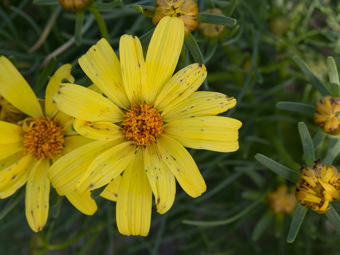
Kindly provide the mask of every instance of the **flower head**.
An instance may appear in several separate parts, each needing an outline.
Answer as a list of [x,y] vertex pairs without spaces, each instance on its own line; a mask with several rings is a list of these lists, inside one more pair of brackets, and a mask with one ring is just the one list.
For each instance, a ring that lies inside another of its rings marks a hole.
[[335,97],[327,96],[323,98],[316,104],[315,108],[314,119],[315,123],[321,127],[324,131],[325,132],[333,135],[337,135],[340,134],[340,116],[339,118],[340,110],[340,97]]
[[197,27],[198,21],[198,8],[197,4],[195,0],[156,0],[156,7],[154,15],[152,20],[155,25],[158,24],[161,19],[166,16],[174,17],[178,17],[184,22],[185,30],[185,34],[189,33]]
[[[200,23],[198,26],[198,28],[202,35],[208,38],[215,38],[221,35],[224,30],[224,26],[223,25],[213,24],[204,23]],[[203,12],[207,13],[221,15],[223,15],[223,12],[219,9],[216,8],[212,9],[208,9]]]
[[238,150],[238,130],[241,126],[241,122],[235,119],[216,115],[233,107],[236,103],[235,99],[216,92],[195,92],[206,78],[205,66],[198,64],[189,65],[173,75],[180,55],[184,37],[184,26],[181,19],[165,17],[158,24],[149,45],[145,61],[140,41],[135,36],[123,35],[120,40],[120,63],[108,42],[103,38],[79,59],[79,64],[87,75],[103,93],[97,93],[82,86],[63,83],[54,97],[57,107],[62,111],[76,118],[73,126],[77,132],[95,141],[79,148],[56,161],[50,170],[51,180],[61,193],[77,190],[84,192],[108,185],[101,195],[106,198],[117,202],[116,213],[118,228],[122,234],[147,236],[150,226],[152,199],[153,192],[157,211],[162,214],[168,211],[174,202],[176,189],[175,178],[186,193],[193,197],[199,197],[206,189],[206,185],[192,157],[184,147],[213,150],[223,152],[229,152]]
[[58,0],[59,4],[65,9],[71,11],[79,11],[84,10],[87,6],[93,2],[93,0]]
[[[0,121],[0,198],[6,198],[12,195],[26,183],[26,196],[25,205],[26,217],[29,225],[33,231],[40,231],[44,227],[48,216],[50,184],[49,178],[47,173],[51,163],[61,156],[83,144],[87,143],[88,139],[75,134],[72,128],[73,118],[58,111],[51,100],[53,94],[57,91],[59,84],[64,77],[72,81],[73,78],[70,73],[71,69],[71,65],[65,65],[59,68],[51,78],[47,86],[44,106],[43,108],[32,90],[25,80],[18,71],[8,59],[2,56],[0,58],[0,93],[17,111],[21,113],[22,118],[17,121]],[[96,210],[96,204],[90,197],[90,193],[85,193],[81,195],[75,192],[71,192],[66,195],[69,201],[82,212],[86,214],[93,214]]]
[[287,214],[291,213],[294,209],[296,205],[296,200],[295,195],[291,193],[288,191],[288,187],[285,185],[280,185],[276,190],[271,192],[268,196],[268,200],[270,207],[274,213],[279,214]]
[[334,166],[330,166],[324,165],[318,160],[313,167],[304,167],[301,172],[300,179],[296,185],[296,189],[297,193],[296,196],[303,206],[307,207],[319,213],[325,213],[328,209],[329,203],[339,198],[340,180],[340,175],[337,170]]

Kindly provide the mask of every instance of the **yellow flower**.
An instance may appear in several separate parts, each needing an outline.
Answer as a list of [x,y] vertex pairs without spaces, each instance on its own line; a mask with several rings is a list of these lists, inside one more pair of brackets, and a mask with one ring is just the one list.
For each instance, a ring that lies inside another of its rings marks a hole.
[[14,123],[18,122],[18,121],[23,119],[25,116],[25,114],[20,111],[12,105],[5,99],[1,96],[0,97],[0,121],[4,121]]
[[297,195],[296,193],[297,198],[301,203],[302,205],[315,211],[320,214],[325,213],[328,209],[329,203],[339,198],[340,180],[340,175],[337,170],[334,166],[330,166],[324,165],[318,160],[315,165],[311,167],[304,167],[301,172],[300,179],[296,185]]
[[[33,91],[18,71],[8,59],[2,56],[0,56],[0,94],[10,103],[28,116],[24,119],[16,123],[0,121],[0,198],[7,198],[13,194],[26,183],[25,213],[29,225],[33,231],[40,231],[44,226],[48,218],[50,184],[48,170],[52,161],[89,141],[90,140],[76,134],[72,129],[73,118],[58,111],[51,100],[52,96],[57,90],[63,78],[73,81],[73,78],[70,73],[71,69],[71,65],[65,65],[59,68],[52,77],[47,85],[45,103],[44,107],[41,106]],[[71,192],[66,195],[69,201],[79,210],[86,214],[93,214],[97,208],[89,193],[79,194],[75,192]]]
[[288,189],[286,185],[280,185],[276,190],[269,193],[268,197],[268,201],[270,206],[272,210],[275,214],[287,214],[291,213],[294,209],[296,205],[296,200],[295,195],[289,192],[288,193]]
[[77,132],[96,141],[81,147],[56,161],[50,169],[50,175],[53,183],[62,193],[77,190],[86,192],[109,184],[101,195],[117,202],[116,213],[118,228],[122,234],[147,236],[150,227],[152,200],[153,192],[157,211],[162,214],[168,211],[174,202],[176,189],[175,177],[186,193],[193,197],[199,197],[206,189],[206,185],[194,161],[184,146],[197,149],[205,149],[223,152],[229,152],[238,150],[238,130],[241,126],[241,122],[235,119],[216,115],[233,107],[236,103],[235,99],[216,92],[195,92],[206,78],[205,66],[198,64],[189,65],[173,75],[181,52],[184,36],[183,22],[177,18],[165,17],[160,21],[152,37],[145,60],[139,39],[134,36],[123,35],[120,40],[119,50],[120,62],[108,42],[103,38],[79,59],[79,64],[86,74],[105,96],[81,86],[72,84],[62,84],[53,98],[60,110],[76,118],[73,126]]
[[[200,23],[198,26],[198,28],[202,35],[208,38],[214,38],[219,36],[224,31],[224,27],[223,25],[213,24],[204,23]],[[212,9],[208,9],[202,12],[207,13],[220,15],[224,15],[222,11],[219,9],[216,8]]]
[[195,0],[156,0],[156,7],[154,15],[152,20],[155,25],[158,24],[161,19],[166,16],[174,17],[178,17],[184,22],[185,30],[185,34],[189,33],[197,27],[198,21],[198,8],[197,4]]
[[325,132],[333,135],[337,135],[340,134],[340,116],[339,118],[340,110],[340,97],[335,97],[327,96],[323,98],[316,104],[315,108],[314,119],[315,123],[321,127],[324,131]]
[[65,9],[71,11],[79,11],[84,10],[87,6],[93,2],[93,0],[58,0],[59,4]]

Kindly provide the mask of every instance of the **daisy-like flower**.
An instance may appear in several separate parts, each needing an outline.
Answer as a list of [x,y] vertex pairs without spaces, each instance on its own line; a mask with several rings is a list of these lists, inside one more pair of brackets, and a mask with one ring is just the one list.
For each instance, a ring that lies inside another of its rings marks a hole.
[[[10,196],[26,183],[25,210],[27,221],[32,230],[37,232],[43,229],[48,217],[50,185],[48,174],[48,170],[52,162],[59,157],[88,142],[88,139],[75,133],[72,129],[73,118],[58,111],[51,100],[52,96],[58,89],[59,83],[65,78],[73,82],[73,78],[70,73],[71,69],[71,65],[67,64],[59,68],[51,78],[46,89],[46,94],[45,103],[42,107],[34,93],[28,84],[18,71],[8,59],[2,56],[0,58],[0,93],[9,103],[26,115],[18,123],[12,123],[4,121],[0,121],[0,198],[2,199]],[[68,199],[77,209],[86,214],[92,214],[96,211],[97,207],[94,201],[90,196],[90,192],[79,194],[76,192],[71,192],[66,195]]]
[[242,126],[240,121],[228,117],[214,116],[233,107],[236,103],[235,99],[216,92],[195,92],[206,78],[205,66],[198,64],[189,65],[173,75],[182,47],[184,36],[184,26],[181,19],[166,17],[160,21],[152,37],[145,60],[140,42],[135,36],[123,35],[120,40],[119,50],[120,62],[108,42],[103,38],[79,59],[80,66],[96,86],[102,91],[103,95],[78,85],[70,84],[62,84],[53,99],[60,110],[76,118],[73,126],[77,132],[96,141],[81,147],[56,161],[50,169],[52,183],[63,193],[71,192],[76,189],[80,192],[87,192],[109,184],[101,195],[117,202],[116,213],[118,228],[122,234],[147,236],[150,226],[153,192],[157,211],[162,214],[168,211],[174,202],[176,190],[175,178],[187,194],[193,197],[199,197],[206,189],[206,185],[193,159],[185,147],[226,152],[236,151],[238,147],[238,129]]

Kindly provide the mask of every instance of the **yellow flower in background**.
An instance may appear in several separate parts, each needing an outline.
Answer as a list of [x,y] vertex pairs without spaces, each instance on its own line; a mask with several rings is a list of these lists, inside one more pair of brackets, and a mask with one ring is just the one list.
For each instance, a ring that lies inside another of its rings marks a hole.
[[[52,162],[59,157],[88,142],[90,140],[76,134],[72,129],[73,118],[58,111],[51,100],[52,96],[57,90],[63,78],[73,81],[73,78],[70,73],[71,69],[71,65],[67,64],[60,67],[52,77],[47,85],[45,103],[43,108],[31,88],[18,71],[8,59],[2,56],[0,58],[0,94],[13,106],[28,116],[17,123],[12,123],[4,121],[0,121],[0,198],[7,198],[13,194],[26,183],[25,210],[27,220],[29,225],[33,231],[40,231],[44,226],[48,217],[49,203],[50,183],[48,175],[48,170]],[[95,203],[90,196],[89,192],[81,195],[75,192],[71,192],[66,195],[68,199],[77,209],[86,214],[93,214],[97,208]]]
[[84,10],[87,6],[93,2],[93,0],[58,0],[59,4],[65,9],[71,11],[79,11]]
[[198,22],[198,8],[197,4],[195,0],[156,0],[156,6],[154,15],[152,19],[153,24],[157,25],[163,17],[167,16],[180,18],[183,22],[185,27],[185,34],[187,34],[194,30],[197,26]]
[[316,104],[315,108],[314,119],[315,123],[321,127],[324,131],[325,132],[334,135],[339,135],[340,133],[340,97],[335,97],[327,96],[323,98]]
[[325,213],[328,209],[329,203],[339,198],[340,180],[340,175],[337,170],[334,166],[330,166],[324,165],[319,161],[317,161],[314,166],[302,168],[300,178],[296,186],[296,198],[300,201],[302,205],[315,211],[320,214]]
[[268,200],[270,207],[274,213],[279,214],[287,214],[291,213],[295,209],[297,201],[296,200],[295,195],[288,191],[288,187],[285,185],[281,185],[275,190],[268,194]]
[[[213,24],[204,23],[200,23],[198,26],[198,28],[201,34],[206,37],[209,38],[214,38],[220,36],[224,30],[224,26],[223,25]],[[220,9],[215,8],[211,9],[208,9],[202,12],[206,13],[220,15],[224,15],[222,11]]]
[[214,116],[233,107],[236,103],[235,99],[216,92],[196,92],[205,79],[207,73],[204,65],[192,64],[173,74],[179,58],[184,38],[184,26],[181,19],[166,17],[160,21],[152,37],[145,60],[139,39],[134,36],[123,35],[120,40],[119,50],[120,62],[108,42],[103,38],[79,59],[80,66],[96,86],[105,96],[84,87],[72,84],[62,84],[53,98],[60,110],[75,118],[74,127],[77,132],[85,136],[97,140],[77,149],[56,161],[49,171],[53,185],[62,193],[72,192],[76,189],[80,192],[87,192],[108,185],[101,195],[106,198],[117,202],[116,213],[118,229],[122,234],[147,236],[150,226],[153,192],[158,213],[162,214],[168,211],[174,202],[176,190],[175,178],[185,192],[192,197],[199,197],[206,189],[206,185],[193,159],[185,147],[225,152],[237,151],[238,147],[238,129],[242,126],[240,121],[228,117]]

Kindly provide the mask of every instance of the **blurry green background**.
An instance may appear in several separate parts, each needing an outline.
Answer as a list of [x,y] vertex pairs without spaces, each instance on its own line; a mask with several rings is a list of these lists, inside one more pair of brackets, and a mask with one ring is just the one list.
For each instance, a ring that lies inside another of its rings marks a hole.
[[[321,80],[328,82],[326,56],[333,56],[339,67],[340,39],[340,3],[335,0],[198,0],[199,10],[215,7],[220,8],[225,15],[237,19],[237,26],[227,28],[221,37],[213,39],[204,38],[197,29],[192,33],[201,49],[208,72],[207,82],[201,89],[223,92],[238,99],[237,107],[224,114],[240,119],[244,124],[240,132],[240,150],[234,153],[219,153],[207,151],[191,151],[207,183],[207,193],[193,200],[178,187],[175,203],[170,211],[164,215],[158,215],[153,209],[151,230],[148,237],[129,237],[119,234],[115,222],[115,204],[96,196],[99,211],[92,217],[82,215],[65,200],[52,194],[50,212],[48,222],[43,231],[36,234],[29,229],[24,214],[24,190],[19,191],[14,197],[0,201],[0,254],[160,254],[164,255],[181,254],[300,254],[339,254],[339,236],[327,219],[309,210],[296,241],[292,244],[287,244],[286,239],[292,215],[275,215],[269,208],[266,195],[285,181],[258,163],[254,158],[255,153],[261,153],[294,169],[298,169],[302,164],[302,149],[297,127],[298,121],[305,121],[313,137],[318,132],[311,116],[278,109],[275,104],[280,101],[290,101],[314,104],[321,96],[292,59],[296,55],[303,59]],[[102,37],[97,24],[91,12],[85,12],[82,38],[80,44],[74,41],[76,15],[59,7],[54,0],[0,0],[0,55],[12,57],[19,69],[38,95],[42,96],[49,75],[64,63],[72,63],[77,84],[90,85],[76,60]],[[99,10],[107,25],[111,44],[117,52],[120,35],[127,33],[139,36],[146,50],[149,39],[148,33],[154,27],[150,19],[132,7],[133,4],[151,6],[155,5],[154,1],[105,1]],[[50,20],[52,23],[50,33],[39,49],[30,54],[30,49],[38,40]],[[184,47],[178,68],[194,62],[188,50]],[[186,220],[207,222],[224,220],[214,226],[188,225]],[[317,157],[323,157],[328,145],[327,140],[317,149]],[[287,183],[293,190],[295,184]],[[339,167],[339,161],[334,161],[335,165]],[[339,207],[336,201],[333,206]]]

